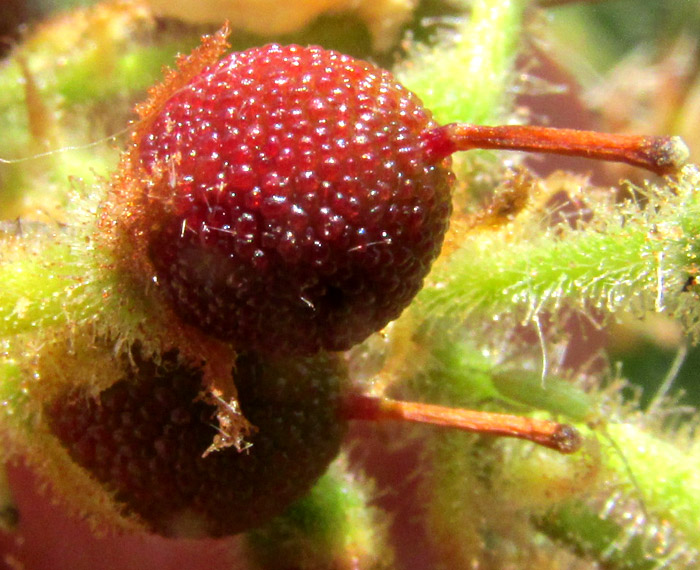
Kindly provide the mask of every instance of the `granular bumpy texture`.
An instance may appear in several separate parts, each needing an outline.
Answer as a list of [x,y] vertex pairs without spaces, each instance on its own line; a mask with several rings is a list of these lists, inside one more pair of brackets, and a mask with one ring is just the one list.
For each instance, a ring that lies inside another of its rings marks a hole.
[[417,293],[441,247],[451,211],[449,158],[431,159],[425,134],[437,126],[416,96],[396,82],[390,73],[363,61],[316,47],[270,45],[230,55],[203,72],[169,98],[137,144],[137,155],[150,180],[146,193],[158,208],[167,203],[166,214],[149,223],[148,254],[155,269],[157,281],[182,319],[243,350],[253,349],[280,354],[310,354],[320,349],[346,350],[397,317]]
[[253,446],[241,452],[230,448],[201,457],[215,435],[214,407],[197,399],[201,386],[201,372],[177,364],[173,358],[166,358],[161,366],[139,360],[137,372],[94,398],[74,392],[52,403],[46,410],[50,426],[74,460],[105,485],[130,512],[138,514],[153,531],[164,535],[219,536],[234,534],[262,524],[285,509],[292,501],[304,495],[337,454],[346,425],[339,416],[339,394],[345,368],[329,355],[275,362],[250,355],[238,357],[235,374],[242,412],[259,430],[249,439]]

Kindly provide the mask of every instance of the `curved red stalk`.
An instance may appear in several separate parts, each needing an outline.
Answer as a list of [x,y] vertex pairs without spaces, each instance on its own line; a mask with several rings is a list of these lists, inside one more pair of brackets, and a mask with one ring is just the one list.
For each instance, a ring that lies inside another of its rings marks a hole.
[[453,123],[427,131],[424,138],[425,149],[430,158],[436,162],[455,152],[476,149],[496,149],[537,152],[580,157],[625,163],[646,169],[661,175],[677,171],[689,158],[688,148],[680,137],[660,136],[646,136],[611,134],[588,131],[521,125],[490,126],[474,125],[463,123]]
[[578,431],[571,426],[552,421],[513,415],[453,408],[430,404],[402,401],[362,394],[353,394],[345,399],[344,412],[346,418],[354,420],[377,421],[397,420],[441,426],[484,435],[493,435],[520,438],[553,449],[562,453],[573,453],[581,447],[582,440]]

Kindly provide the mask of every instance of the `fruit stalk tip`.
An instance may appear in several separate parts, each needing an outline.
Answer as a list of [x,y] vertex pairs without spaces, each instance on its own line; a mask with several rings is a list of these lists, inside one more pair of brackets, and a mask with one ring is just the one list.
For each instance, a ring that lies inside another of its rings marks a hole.
[[673,136],[669,137],[652,137],[658,140],[658,150],[657,150],[659,162],[665,161],[670,172],[677,171],[689,161],[690,157],[690,151],[684,140],[678,136]]

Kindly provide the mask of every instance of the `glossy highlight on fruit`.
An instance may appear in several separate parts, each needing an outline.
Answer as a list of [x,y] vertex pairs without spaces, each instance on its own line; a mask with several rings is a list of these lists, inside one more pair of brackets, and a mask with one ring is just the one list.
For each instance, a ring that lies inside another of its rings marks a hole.
[[417,293],[441,247],[451,211],[449,156],[436,156],[427,149],[424,134],[437,126],[416,96],[400,85],[390,73],[365,62],[317,47],[270,45],[231,54],[203,71],[169,97],[136,144],[139,163],[146,174],[149,224],[146,249],[159,286],[182,320],[232,344],[239,350],[259,350],[280,354],[310,354],[322,349],[344,351],[396,318]]
[[338,359],[327,355],[276,361],[250,354],[237,357],[235,373],[241,410],[259,430],[249,438],[250,447],[242,452],[230,448],[202,457],[216,433],[215,407],[200,399],[201,371],[179,363],[175,354],[168,354],[160,365],[137,357],[137,369],[96,398],[79,391],[69,393],[51,403],[45,410],[49,425],[73,459],[112,492],[129,513],[137,515],[151,531],[168,536],[220,536],[234,534],[263,524],[308,491],[338,452],[346,424],[338,413],[345,369]]

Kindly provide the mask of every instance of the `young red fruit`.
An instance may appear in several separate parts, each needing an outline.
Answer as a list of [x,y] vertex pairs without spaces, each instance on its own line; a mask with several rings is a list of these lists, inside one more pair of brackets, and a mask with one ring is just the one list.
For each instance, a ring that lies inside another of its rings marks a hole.
[[154,181],[149,194],[170,201],[167,214],[159,218],[149,237],[148,252],[160,284],[183,319],[218,337],[230,340],[238,347],[284,353],[313,353],[320,349],[340,350],[349,348],[397,317],[417,292],[441,246],[451,211],[450,188],[452,177],[447,159],[426,161],[423,133],[437,126],[415,96],[398,84],[388,72],[347,56],[317,48],[271,45],[230,55],[204,71],[167,101],[137,146],[143,168]]
[[215,408],[198,398],[201,388],[201,371],[180,365],[171,354],[159,365],[137,358],[137,370],[95,398],[81,392],[68,393],[46,408],[49,425],[74,460],[108,488],[130,513],[137,515],[151,530],[162,535],[217,536],[233,534],[260,525],[281,512],[293,501],[306,493],[337,453],[346,427],[339,413],[344,367],[337,359],[326,355],[275,362],[252,355],[238,356],[235,373],[242,413],[259,429],[249,440],[252,447],[241,452],[230,448],[203,456],[216,433]]
[[416,96],[398,83],[390,73],[365,62],[316,47],[269,45],[230,55],[193,77],[145,117],[145,127],[137,130],[132,158],[144,181],[139,205],[143,219],[146,253],[158,284],[183,320],[241,349],[289,354],[348,349],[398,316],[416,294],[440,250],[451,211],[450,153],[478,147],[544,151],[628,161],[661,172],[677,167],[679,146],[671,139],[608,136],[570,131],[517,127],[438,126]]

